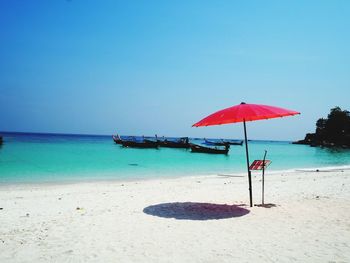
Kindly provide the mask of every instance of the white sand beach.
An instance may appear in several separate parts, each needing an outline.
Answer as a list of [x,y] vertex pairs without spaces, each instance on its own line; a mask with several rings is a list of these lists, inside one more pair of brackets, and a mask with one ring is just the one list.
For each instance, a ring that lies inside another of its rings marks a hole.
[[[269,207],[249,207],[247,175],[220,176],[216,175],[199,177],[121,182],[97,182],[66,184],[10,185],[0,185],[0,262],[213,262],[350,262],[350,170],[324,171],[318,172],[283,172],[266,175],[265,202],[273,205]],[[253,178],[254,204],[261,204],[260,173]]]

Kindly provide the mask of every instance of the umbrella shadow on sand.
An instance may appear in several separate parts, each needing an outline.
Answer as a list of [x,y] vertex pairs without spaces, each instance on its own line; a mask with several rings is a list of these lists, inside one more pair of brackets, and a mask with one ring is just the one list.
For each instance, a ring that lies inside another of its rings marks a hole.
[[250,211],[240,206],[245,206],[243,205],[236,205],[216,204],[208,203],[186,202],[176,202],[172,203],[165,203],[149,206],[143,209],[143,212],[150,215],[166,218],[172,218],[180,220],[214,220],[230,218],[239,217],[243,216],[249,213]]

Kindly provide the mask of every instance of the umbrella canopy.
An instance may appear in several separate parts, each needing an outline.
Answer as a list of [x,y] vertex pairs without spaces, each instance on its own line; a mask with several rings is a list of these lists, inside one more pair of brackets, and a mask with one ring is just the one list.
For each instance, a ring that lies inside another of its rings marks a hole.
[[224,109],[216,112],[206,117],[193,125],[194,127],[205,126],[218,125],[248,121],[253,121],[258,120],[275,118],[300,114],[299,112],[294,111],[278,107],[270,106],[266,105],[252,104],[247,104],[243,102],[241,104]]
[[193,125],[193,127],[208,126],[215,125],[219,125],[232,123],[243,122],[244,126],[244,133],[245,139],[246,153],[248,176],[249,185],[250,201],[250,205],[252,208],[252,194],[251,173],[249,169],[249,160],[248,145],[246,127],[246,122],[251,121],[289,116],[300,114],[299,112],[278,107],[270,106],[266,105],[252,104],[247,104],[243,102],[241,104],[224,109],[216,112],[206,117]]

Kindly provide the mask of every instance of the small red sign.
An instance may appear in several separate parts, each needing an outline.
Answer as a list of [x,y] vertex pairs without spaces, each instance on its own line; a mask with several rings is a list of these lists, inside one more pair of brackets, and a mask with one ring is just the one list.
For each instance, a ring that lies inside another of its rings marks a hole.
[[254,160],[254,162],[250,165],[249,170],[262,170],[264,166],[265,169],[271,162],[270,160],[264,160],[266,161],[260,160]]

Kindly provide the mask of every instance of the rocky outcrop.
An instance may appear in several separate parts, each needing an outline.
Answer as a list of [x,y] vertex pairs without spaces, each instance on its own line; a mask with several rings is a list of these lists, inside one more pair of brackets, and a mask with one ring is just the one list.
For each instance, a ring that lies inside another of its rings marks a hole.
[[315,133],[308,133],[303,140],[293,142],[293,144],[301,144],[313,146],[328,147],[337,147],[346,148],[350,149],[350,112],[345,110],[343,111],[338,107],[334,107],[330,112],[327,119],[320,118],[316,123],[316,129]]

